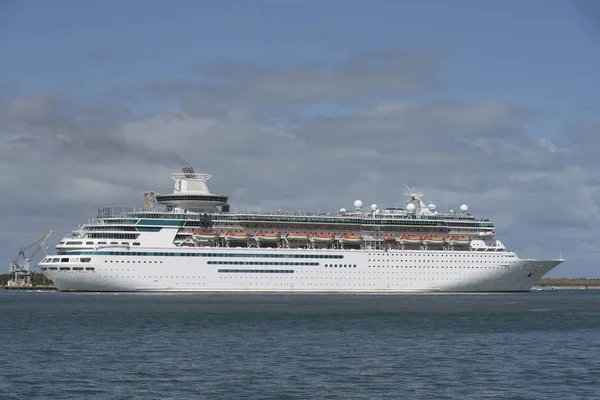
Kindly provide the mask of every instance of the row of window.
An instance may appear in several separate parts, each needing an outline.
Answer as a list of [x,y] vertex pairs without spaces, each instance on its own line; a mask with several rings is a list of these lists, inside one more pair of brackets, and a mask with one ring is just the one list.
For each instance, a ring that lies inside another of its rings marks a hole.
[[[413,253],[409,253],[405,252],[401,253],[390,252],[380,253],[368,253],[369,256],[377,256],[381,257],[388,256],[386,257],[395,256],[405,256],[428,257],[452,257],[485,258],[491,257],[498,258],[516,258],[516,254],[512,253],[495,254],[492,252],[474,252],[464,251],[449,253],[446,251],[435,251],[437,252]],[[379,261],[385,261],[384,259]]]
[[83,257],[85,258],[72,258],[74,259],[66,258],[46,258],[41,261],[41,263],[66,263],[70,262],[70,260],[73,262],[79,262],[86,263],[91,261],[91,258],[87,258]]
[[246,253],[190,253],[168,252],[141,252],[129,251],[123,252],[111,251],[107,252],[103,251],[68,251],[69,255],[100,255],[123,256],[160,256],[183,257],[225,257],[230,258],[234,257],[249,258],[302,258],[325,259],[342,259],[344,255],[328,254],[287,254],[267,253],[263,254],[253,253],[248,254]]
[[[42,271],[51,270],[70,271],[70,270],[77,271],[82,271],[85,269],[82,267],[56,267],[42,267],[41,269]],[[85,270],[88,271],[93,271],[96,269],[93,267],[86,267]]]
[[[297,216],[271,215],[254,215],[212,214],[211,217],[214,221],[233,221],[295,223],[311,223],[371,225],[419,225],[453,227],[485,227],[494,228],[493,222],[485,221],[464,220],[460,222],[449,220],[445,220],[440,216],[433,217],[412,215],[401,218],[364,218]],[[154,219],[154,221],[143,223],[151,225],[180,226],[186,222],[176,220],[198,220],[199,216],[192,214],[158,213],[149,214],[141,213],[127,213],[123,216],[131,218],[143,218]],[[138,220],[121,218],[107,221],[112,224],[129,224],[134,225],[139,222]]]
[[272,270],[258,269],[254,270],[242,269],[219,269],[218,272],[221,273],[294,273],[294,270]]
[[97,233],[89,233],[86,235],[90,238],[94,238],[98,239],[102,238],[107,239],[131,239],[131,240],[139,238],[139,234],[129,233],[111,233],[99,232]]
[[325,267],[334,268],[356,268],[357,266],[358,265],[338,264],[325,264]]
[[401,218],[360,218],[297,216],[287,216],[275,215],[271,216],[265,215],[240,215],[214,214],[211,218],[215,221],[223,221],[227,220],[232,221],[275,222],[304,223],[335,223],[365,225],[422,225],[433,226],[456,227],[494,227],[493,223],[486,221],[458,221],[444,220],[443,217],[432,217],[411,215]]
[[137,228],[134,226],[120,226],[100,225],[97,225],[93,226],[87,226],[86,230],[91,231],[125,231],[136,232]]
[[[61,245],[63,244],[68,245],[83,245],[83,241],[70,241],[65,243],[63,242],[58,243]],[[109,243],[107,242],[97,242],[97,245],[106,245]],[[89,241],[88,241],[84,244],[89,245],[94,245],[95,242]],[[133,242],[132,244],[135,246],[140,246],[140,242]],[[129,245],[129,242],[121,242],[121,245]],[[117,245],[120,243],[116,242],[110,242],[111,245]]]
[[208,261],[207,264],[212,265],[283,265],[306,266],[318,266],[320,263],[312,262],[268,262],[236,261]]
[[193,201],[218,202],[227,203],[228,199],[228,196],[210,195],[211,196],[203,195],[182,195],[176,194],[178,195],[157,195],[156,198],[158,202],[173,201],[178,201],[182,200]]

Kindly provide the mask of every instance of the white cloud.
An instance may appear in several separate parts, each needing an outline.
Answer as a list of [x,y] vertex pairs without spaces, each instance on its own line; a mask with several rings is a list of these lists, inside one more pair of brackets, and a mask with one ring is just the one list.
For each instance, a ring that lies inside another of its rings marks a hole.
[[[582,133],[562,147],[551,139],[531,140],[525,127],[528,120],[541,117],[521,107],[497,100],[475,102],[443,101],[411,101],[400,98],[413,89],[429,90],[434,84],[429,73],[421,73],[419,68],[436,64],[432,59],[415,57],[408,66],[400,66],[411,54],[378,54],[372,64],[364,55],[331,70],[311,66],[287,70],[224,63],[222,70],[206,69],[220,83],[211,87],[193,82],[155,83],[144,88],[158,98],[178,99],[180,108],[138,116],[122,104],[73,105],[51,94],[4,100],[0,105],[0,182],[3,234],[2,255],[29,240],[19,235],[39,231],[40,238],[50,227],[62,234],[95,215],[96,208],[108,205],[142,205],[142,191],[171,192],[173,183],[166,177],[189,161],[197,170],[215,175],[209,183],[213,192],[231,195],[232,208],[335,211],[359,198],[367,205],[376,203],[381,208],[398,205],[403,197],[405,182],[425,192],[426,199],[435,201],[440,209],[455,208],[466,202],[473,213],[491,217],[502,240],[512,248],[537,257],[554,257],[560,248],[566,255],[588,251],[600,233],[600,184],[597,179],[599,159],[592,150],[580,146]],[[355,103],[354,109],[336,117],[309,117],[290,104],[279,110],[278,104],[257,106],[250,101],[253,94],[260,101],[309,103],[324,100]],[[589,258],[559,267],[556,274],[592,275],[595,259]],[[370,97],[371,91],[380,95],[379,99]]]

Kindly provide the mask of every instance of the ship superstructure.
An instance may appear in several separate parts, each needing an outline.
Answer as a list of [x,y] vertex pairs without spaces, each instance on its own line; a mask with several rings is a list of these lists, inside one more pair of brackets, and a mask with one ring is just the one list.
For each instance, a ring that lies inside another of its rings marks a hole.
[[546,273],[560,263],[562,259],[543,261],[521,259],[496,238],[494,225],[488,219],[473,217],[463,203],[459,212],[439,213],[433,203],[423,203],[423,194],[407,189],[408,200],[403,206],[380,210],[375,203],[364,210],[362,201],[356,199],[351,210],[341,209],[336,213],[275,213],[231,211],[228,196],[211,194],[207,185],[210,175],[196,173],[190,166],[171,176],[175,183],[173,192],[165,195],[149,192],[144,193],[144,209],[107,207],[98,210],[97,220],[80,227],[56,245],[58,255],[46,257],[39,266],[60,290],[87,291],[309,291],[386,292],[473,291],[527,291]]

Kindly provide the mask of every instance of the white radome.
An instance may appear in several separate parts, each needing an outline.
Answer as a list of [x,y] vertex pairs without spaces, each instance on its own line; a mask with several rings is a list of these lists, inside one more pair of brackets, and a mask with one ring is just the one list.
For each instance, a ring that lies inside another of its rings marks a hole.
[[362,208],[363,204],[364,203],[360,200],[355,200],[353,204],[356,209],[358,209]]
[[371,206],[371,210],[374,211],[378,210],[377,209],[377,204],[372,204]]
[[460,207],[460,210],[463,212],[467,212],[468,210],[468,206],[466,204],[462,204]]
[[415,210],[416,208],[417,207],[413,204],[411,203],[406,206],[406,210],[411,212]]

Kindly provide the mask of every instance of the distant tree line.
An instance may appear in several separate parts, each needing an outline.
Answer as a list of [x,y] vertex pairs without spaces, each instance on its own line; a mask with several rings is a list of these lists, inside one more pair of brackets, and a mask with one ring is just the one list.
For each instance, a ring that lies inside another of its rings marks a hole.
[[536,284],[539,286],[584,286],[588,285],[593,286],[600,286],[600,279],[596,278],[544,278],[539,280]]

